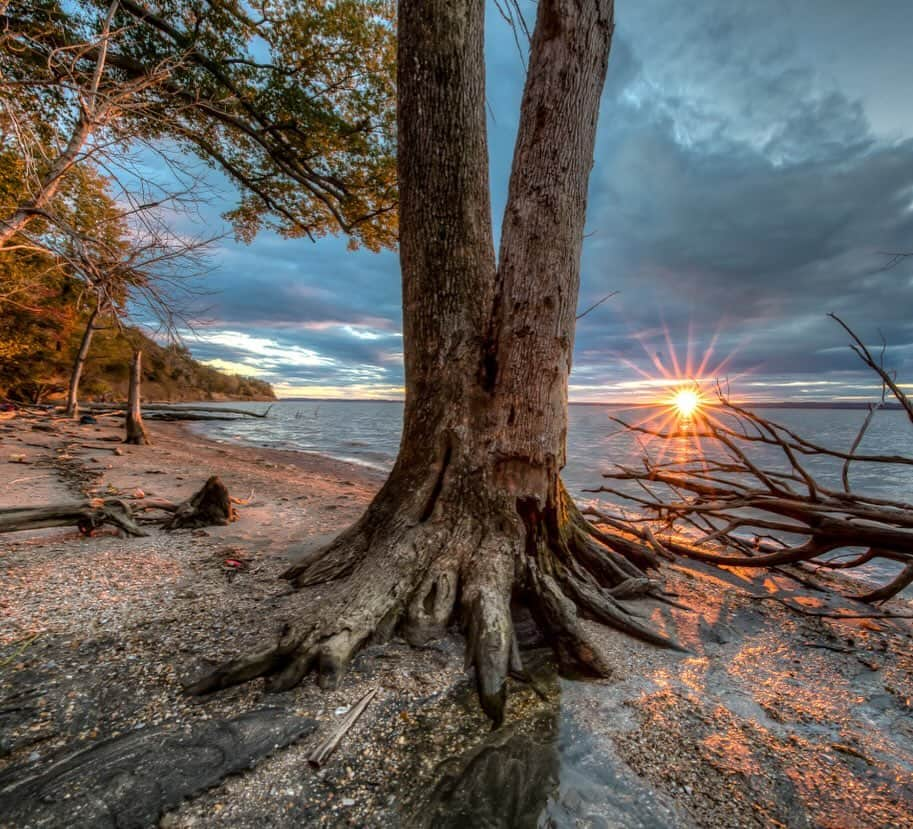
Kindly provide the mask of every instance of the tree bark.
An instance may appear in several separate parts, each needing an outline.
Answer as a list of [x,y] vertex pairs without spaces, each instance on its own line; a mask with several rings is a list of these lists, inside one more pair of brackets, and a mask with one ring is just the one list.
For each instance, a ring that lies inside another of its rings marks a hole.
[[100,306],[97,302],[88,319],[74,363],[71,373],[68,389],[66,412],[67,417],[75,418],[79,415],[78,395],[79,385],[95,329],[94,325],[100,311]]
[[399,0],[398,149],[406,395],[402,441],[392,474],[358,523],[283,575],[299,587],[336,580],[318,607],[305,610],[264,651],[227,662],[188,689],[199,694],[268,673],[276,690],[293,686],[314,668],[322,685],[335,685],[351,656],[366,642],[400,632],[411,642],[427,641],[455,619],[467,634],[467,663],[474,666],[481,704],[496,723],[502,720],[508,675],[524,677],[510,612],[514,600],[527,605],[567,670],[606,676],[610,666],[579,620],[586,616],[655,643],[676,646],[628,609],[625,599],[658,590],[641,569],[656,562],[640,545],[610,550],[572,503],[558,477],[565,461],[567,386],[570,369],[588,178],[613,26],[613,0],[542,0],[539,5],[501,242],[500,267],[496,266],[492,240],[486,142],[483,36],[484,0]]
[[143,421],[141,407],[142,357],[141,349],[135,349],[132,358],[127,408],[126,413],[126,434],[125,443],[139,445],[146,445],[150,443]]

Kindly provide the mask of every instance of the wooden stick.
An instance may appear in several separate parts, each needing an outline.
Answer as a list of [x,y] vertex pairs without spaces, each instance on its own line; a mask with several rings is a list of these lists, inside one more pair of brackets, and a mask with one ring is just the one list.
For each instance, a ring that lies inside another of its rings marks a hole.
[[376,687],[367,692],[353,707],[335,731],[326,739],[316,747],[308,757],[308,763],[314,768],[320,768],[328,759],[348,732],[354,725],[377,693],[380,688]]

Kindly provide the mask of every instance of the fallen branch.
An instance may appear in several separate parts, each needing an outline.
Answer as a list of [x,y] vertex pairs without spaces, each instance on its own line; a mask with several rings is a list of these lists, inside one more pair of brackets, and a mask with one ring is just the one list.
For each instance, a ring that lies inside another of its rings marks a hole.
[[334,732],[317,746],[307,758],[308,763],[314,768],[320,768],[328,759],[336,749],[344,737],[357,721],[379,690],[376,686],[367,692],[352,708]]
[[[913,462],[909,456],[864,454],[858,450],[878,408],[871,405],[847,452],[816,444],[791,429],[732,402],[719,387],[717,405],[706,406],[685,424],[655,428],[611,418],[629,430],[664,443],[686,437],[695,443],[684,459],[666,461],[652,457],[645,446],[641,466],[619,466],[603,478],[634,485],[635,490],[605,485],[588,491],[604,493],[633,504],[642,516],[611,515],[592,507],[586,511],[601,523],[607,544],[632,546],[659,556],[680,556],[723,567],[771,568],[802,582],[800,575],[782,568],[799,565],[838,570],[858,567],[881,558],[903,566],[885,585],[847,597],[867,604],[886,601],[913,584],[913,503],[853,491],[850,478],[851,464],[909,467]],[[913,420],[913,406],[894,379],[841,319],[833,317],[853,338],[853,350],[883,381]],[[827,458],[840,463],[838,488],[819,479],[804,459]],[[755,455],[758,448],[779,453],[776,460]]]

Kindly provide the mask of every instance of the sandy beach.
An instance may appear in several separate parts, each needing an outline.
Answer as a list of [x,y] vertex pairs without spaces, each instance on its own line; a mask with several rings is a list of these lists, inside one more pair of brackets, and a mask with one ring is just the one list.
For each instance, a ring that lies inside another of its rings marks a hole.
[[[293,598],[278,573],[354,520],[383,481],[376,472],[313,455],[208,441],[175,424],[151,424],[152,446],[122,446],[120,424],[104,417],[98,425],[13,420],[0,423],[0,507],[75,502],[89,496],[121,496],[137,507],[156,498],[181,501],[215,473],[243,503],[233,525],[168,533],[150,525],[148,537],[124,538],[110,529],[86,538],[74,528],[13,533],[0,538],[0,826],[528,826],[790,826],[862,827],[913,826],[913,632],[909,619],[826,618],[800,612],[860,613],[860,604],[826,601],[784,576],[681,564],[667,567],[662,577],[687,610],[645,602],[641,607],[690,650],[684,654],[663,651],[600,628],[598,636],[616,666],[613,678],[593,684],[558,680],[533,634],[525,640],[542,696],[528,686],[513,687],[505,727],[494,733],[475,703],[471,676],[463,672],[462,641],[458,633],[418,651],[398,640],[363,651],[337,691],[323,692],[308,680],[292,691],[267,695],[260,681],[202,698],[187,697],[182,688],[214,663],[275,637],[284,618],[321,599],[319,586]],[[379,689],[366,711],[322,769],[311,769],[306,758],[366,692]],[[911,602],[896,598],[884,610],[909,615]]]

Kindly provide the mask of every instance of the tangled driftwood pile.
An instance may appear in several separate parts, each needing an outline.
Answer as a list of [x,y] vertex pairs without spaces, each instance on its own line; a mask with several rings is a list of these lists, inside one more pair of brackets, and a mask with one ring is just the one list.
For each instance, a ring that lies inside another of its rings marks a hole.
[[[860,445],[880,406],[871,406],[852,444],[845,449],[830,448],[805,438],[792,429],[735,403],[718,387],[718,405],[709,406],[688,424],[679,423],[670,428],[652,428],[614,419],[625,428],[667,447],[669,441],[688,439],[701,449],[684,460],[667,460],[644,449],[641,468],[621,465],[603,477],[636,484],[636,491],[606,484],[593,491],[607,493],[635,505],[639,516],[591,508],[588,513],[611,531],[625,532],[666,559],[680,556],[724,566],[786,568],[797,579],[806,579],[816,570],[847,570],[882,558],[901,566],[885,585],[851,596],[865,603],[885,602],[913,583],[913,504],[856,491],[851,484],[852,464],[897,468],[913,466],[913,456],[861,453]],[[892,394],[913,425],[913,405],[884,366],[842,321],[834,317],[853,338],[852,348],[881,379],[886,393]],[[842,489],[824,485],[810,467],[809,460],[827,460],[841,468]],[[761,461],[760,449],[775,453],[776,460]]]
[[[89,499],[81,503],[8,508],[0,509],[0,533],[65,526],[76,526],[86,535],[107,524],[116,527],[128,535],[137,536],[147,535],[140,524],[160,524],[168,530],[227,524],[236,519],[234,504],[240,502],[230,496],[226,487],[217,476],[211,476],[195,495],[180,503],[158,500],[145,502],[136,510],[126,501],[118,498]],[[138,517],[137,511],[159,513],[157,515]]]

